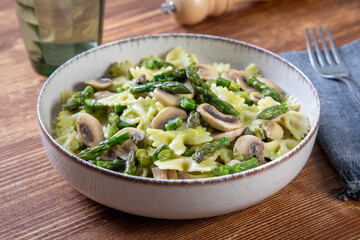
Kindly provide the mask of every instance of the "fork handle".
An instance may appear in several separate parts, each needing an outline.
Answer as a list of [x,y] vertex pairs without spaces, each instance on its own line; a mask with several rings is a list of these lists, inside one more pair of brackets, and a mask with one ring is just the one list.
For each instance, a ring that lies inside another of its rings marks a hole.
[[360,106],[360,85],[356,82],[350,77],[340,77],[341,80],[346,83],[347,87],[348,86],[352,93],[354,97]]

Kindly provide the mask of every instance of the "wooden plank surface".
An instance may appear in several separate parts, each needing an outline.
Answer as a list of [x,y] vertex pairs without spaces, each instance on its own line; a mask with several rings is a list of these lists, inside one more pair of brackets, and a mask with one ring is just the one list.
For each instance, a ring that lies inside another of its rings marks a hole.
[[[297,177],[281,191],[257,205],[245,210],[221,216],[204,219],[171,221],[145,218],[131,215],[105,207],[85,197],[69,186],[51,166],[46,157],[40,141],[36,117],[36,102],[39,91],[46,78],[34,72],[27,57],[12,2],[11,0],[1,0],[0,5],[0,65],[1,72],[0,103],[0,239],[182,239],[360,239],[360,203],[355,201],[340,202],[330,190],[339,187],[338,176],[317,143],[307,164]],[[162,15],[159,8],[161,1],[106,0],[103,43],[138,35],[171,32],[190,32],[217,35],[244,41],[261,46],[276,53],[305,49],[304,27],[321,24],[330,24],[337,45],[342,45],[360,37],[360,0],[275,0],[264,3],[249,3],[237,4],[231,12],[216,18],[211,18],[195,26],[185,27],[179,24],[170,16]]]

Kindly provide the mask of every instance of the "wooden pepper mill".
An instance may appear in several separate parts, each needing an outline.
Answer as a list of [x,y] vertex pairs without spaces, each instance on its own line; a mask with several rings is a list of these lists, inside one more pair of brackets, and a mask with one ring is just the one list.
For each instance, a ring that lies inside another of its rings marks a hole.
[[269,0],[167,0],[160,6],[165,14],[174,13],[176,20],[182,24],[186,25],[190,25],[195,24],[200,22],[209,16],[218,16],[224,13],[229,11],[235,3],[244,2],[267,1]]

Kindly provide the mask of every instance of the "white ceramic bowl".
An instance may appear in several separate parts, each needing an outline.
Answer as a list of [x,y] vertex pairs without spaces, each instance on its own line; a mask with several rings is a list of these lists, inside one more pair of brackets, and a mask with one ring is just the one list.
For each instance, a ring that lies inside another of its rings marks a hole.
[[[214,36],[189,34],[160,34],[126,39],[107,44],[88,51],[77,56],[68,61],[49,77],[45,83],[39,95],[37,109],[41,138],[48,158],[53,166],[71,186],[86,196],[99,203],[128,213],[155,218],[178,219],[199,218],[220,215],[247,208],[258,203],[286,186],[300,171],[307,161],[313,147],[319,123],[320,111],[319,99],[315,89],[306,76],[290,63],[276,55],[259,47],[238,41]],[[161,56],[175,46],[180,46],[188,52],[196,55],[201,63],[225,62],[230,63],[232,67],[242,69],[250,63],[254,63],[258,66],[265,77],[277,83],[288,93],[298,99],[301,104],[300,112],[309,116],[311,124],[311,130],[302,142],[288,153],[276,160],[251,170],[231,175],[207,179],[189,180],[161,180],[131,176],[107,170],[88,163],[69,153],[55,142],[51,134],[53,120],[60,110],[60,90],[71,89],[85,79],[101,76],[112,62],[131,59],[135,64],[139,62],[141,58],[154,54]]]

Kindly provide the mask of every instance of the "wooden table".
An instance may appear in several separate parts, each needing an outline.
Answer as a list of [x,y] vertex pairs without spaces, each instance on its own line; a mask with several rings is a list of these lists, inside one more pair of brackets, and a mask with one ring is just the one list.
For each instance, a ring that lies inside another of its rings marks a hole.
[[[1,72],[0,105],[0,239],[56,239],[239,239],[360,239],[360,203],[355,201],[341,202],[329,190],[339,187],[338,176],[317,143],[307,164],[297,177],[286,188],[255,206],[245,210],[221,216],[204,219],[171,221],[145,218],[131,215],[105,207],[85,197],[69,186],[52,167],[46,157],[40,141],[36,116],[36,103],[38,94],[46,78],[34,72],[28,59],[11,0],[1,0],[0,5],[0,68]],[[276,53],[305,49],[304,27],[321,24],[329,24],[338,45],[342,45],[360,37],[360,0],[275,0],[264,3],[246,3],[236,5],[232,11],[220,17],[209,19],[195,26],[185,27],[180,25],[170,16],[161,15],[159,7],[162,0],[145,1],[123,0],[107,0],[106,4],[103,43],[138,35],[171,32],[190,32],[217,35],[245,41],[263,47]]]

